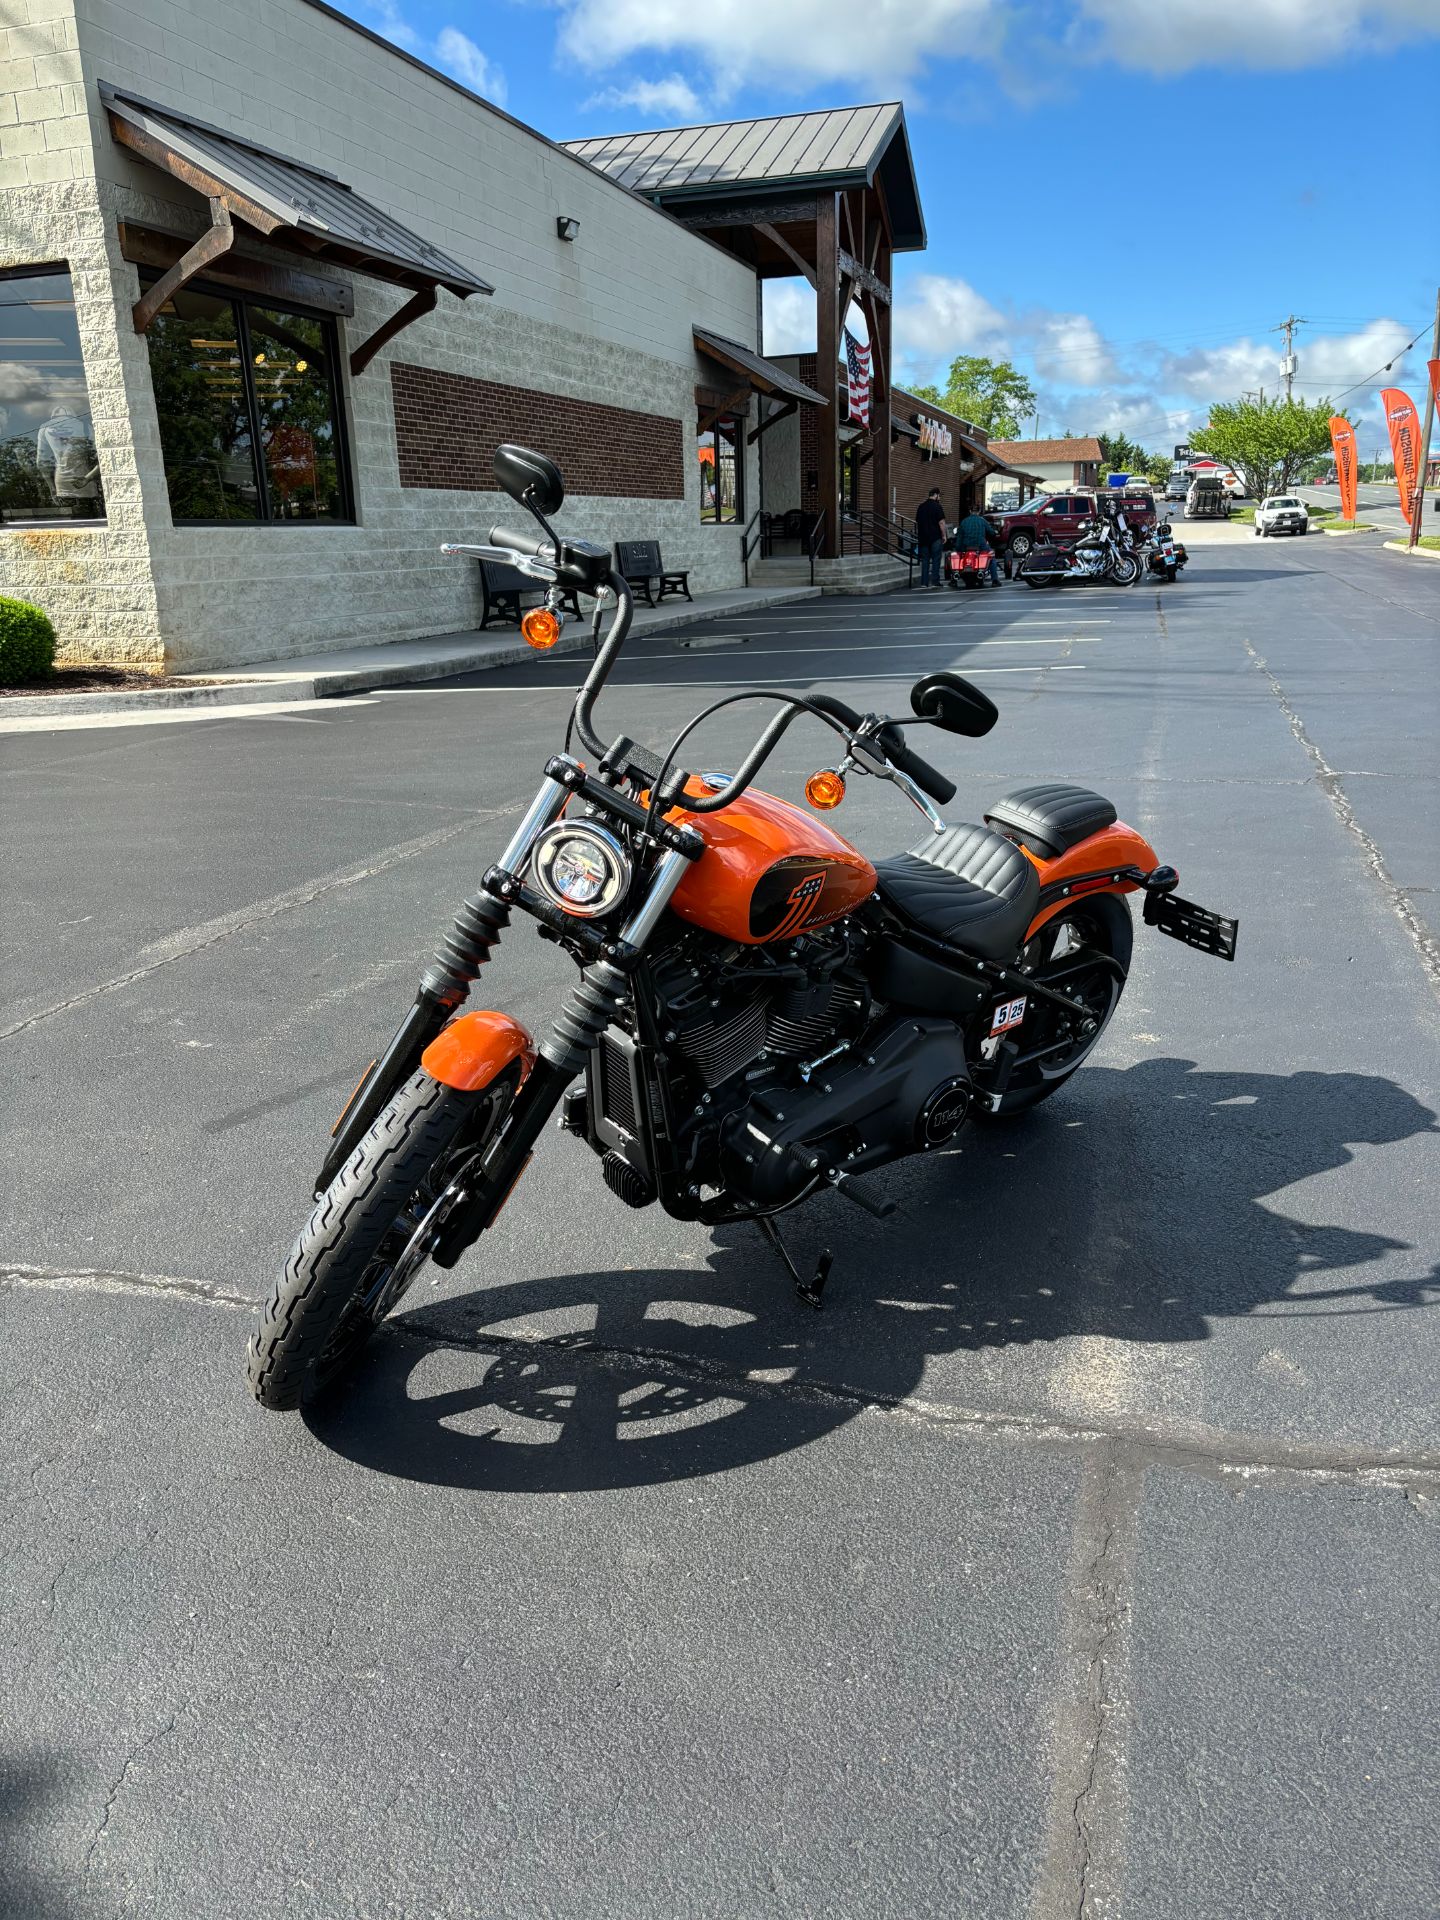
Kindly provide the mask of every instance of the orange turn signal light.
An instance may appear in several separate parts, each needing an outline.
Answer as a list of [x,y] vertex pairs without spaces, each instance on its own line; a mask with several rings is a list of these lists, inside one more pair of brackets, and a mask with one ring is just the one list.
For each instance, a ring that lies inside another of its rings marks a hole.
[[814,773],[806,782],[805,797],[811,806],[820,810],[829,810],[838,806],[845,796],[845,780],[838,771],[827,769]]
[[561,625],[559,617],[547,607],[535,607],[526,612],[521,621],[521,632],[528,644],[537,650],[547,650],[555,645],[560,637]]

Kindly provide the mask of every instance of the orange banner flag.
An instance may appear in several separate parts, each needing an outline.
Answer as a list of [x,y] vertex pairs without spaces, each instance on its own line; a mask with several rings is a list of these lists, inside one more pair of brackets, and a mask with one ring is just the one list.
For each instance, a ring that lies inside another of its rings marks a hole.
[[1440,359],[1432,359],[1427,363],[1429,372],[1432,392],[1437,408],[1440,408]]
[[1419,419],[1413,402],[1402,390],[1385,388],[1381,396],[1390,437],[1402,514],[1408,524],[1412,519],[1418,479],[1419,453]]
[[1333,416],[1329,422],[1336,473],[1340,493],[1342,516],[1346,521],[1354,521],[1356,514],[1358,469],[1355,433],[1352,424],[1340,416]]

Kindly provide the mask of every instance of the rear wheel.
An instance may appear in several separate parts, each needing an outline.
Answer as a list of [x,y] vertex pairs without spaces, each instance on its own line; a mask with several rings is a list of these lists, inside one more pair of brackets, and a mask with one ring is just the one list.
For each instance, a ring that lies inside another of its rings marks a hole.
[[306,1405],[349,1372],[377,1326],[399,1301],[428,1256],[441,1215],[453,1201],[448,1184],[490,1140],[514,1097],[518,1069],[510,1068],[482,1092],[459,1092],[419,1072],[395,1094],[318,1202],[296,1242],[248,1345],[247,1374],[254,1395],[264,1406],[281,1411]]
[[1097,1045],[1121,998],[1131,958],[1134,937],[1129,910],[1120,896],[1096,895],[1067,908],[1041,928],[1015,962],[1019,970],[1083,1003],[1089,1011],[1085,1024],[1078,1027],[1073,1016],[1032,998],[1015,1037],[1021,1050],[997,1114],[990,1112],[978,1100],[972,1110],[978,1120],[1004,1119],[1033,1108],[1056,1092],[1074,1074]]

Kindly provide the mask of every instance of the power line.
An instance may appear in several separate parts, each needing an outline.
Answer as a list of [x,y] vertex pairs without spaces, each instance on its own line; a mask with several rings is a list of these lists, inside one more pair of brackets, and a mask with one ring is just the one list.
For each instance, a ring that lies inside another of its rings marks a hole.
[[1418,342],[1427,330],[1428,322],[1419,329],[1406,346],[1400,349],[1383,366],[1332,398],[1337,402],[1351,393],[1368,386],[1382,374],[1390,371],[1396,362]]

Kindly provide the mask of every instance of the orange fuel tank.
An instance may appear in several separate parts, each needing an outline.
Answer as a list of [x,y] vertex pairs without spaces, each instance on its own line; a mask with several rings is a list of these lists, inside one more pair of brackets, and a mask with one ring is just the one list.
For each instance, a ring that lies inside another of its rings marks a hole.
[[678,811],[669,817],[695,827],[706,840],[706,854],[691,866],[671,899],[671,909],[682,918],[738,943],[757,944],[783,939],[826,925],[858,907],[876,888],[876,873],[871,863],[829,828],[794,805],[752,788],[732,805],[717,813],[695,815]]

